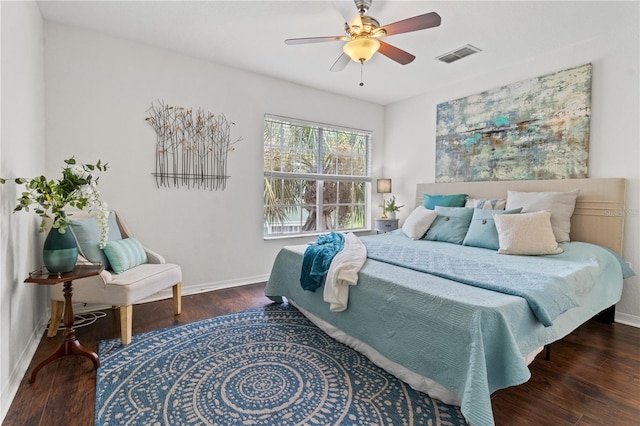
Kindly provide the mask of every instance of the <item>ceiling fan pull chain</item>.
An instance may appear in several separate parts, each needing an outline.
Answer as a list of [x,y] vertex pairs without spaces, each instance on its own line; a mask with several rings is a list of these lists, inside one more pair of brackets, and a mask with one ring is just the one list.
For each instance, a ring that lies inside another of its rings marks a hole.
[[365,61],[361,60],[361,80],[359,84],[361,87],[364,86],[363,79],[363,74],[364,62]]

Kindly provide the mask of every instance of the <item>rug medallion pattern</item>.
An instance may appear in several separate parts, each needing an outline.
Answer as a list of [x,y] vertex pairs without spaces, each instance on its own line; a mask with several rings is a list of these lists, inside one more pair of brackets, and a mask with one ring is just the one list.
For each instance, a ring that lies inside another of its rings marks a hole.
[[381,425],[466,425],[458,408],[444,404],[416,391],[372,363],[364,356],[326,335],[291,305],[273,305],[136,335],[128,346],[122,347],[119,339],[102,341],[98,347],[101,364],[97,376],[95,425],[102,425],[340,425],[372,424]]

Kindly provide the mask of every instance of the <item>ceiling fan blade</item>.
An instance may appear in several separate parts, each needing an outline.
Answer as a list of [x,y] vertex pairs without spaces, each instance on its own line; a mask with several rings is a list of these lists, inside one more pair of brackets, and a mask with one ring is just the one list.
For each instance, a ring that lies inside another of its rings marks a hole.
[[412,62],[415,58],[415,56],[403,50],[384,42],[379,40],[380,42],[380,47],[378,52],[399,63],[402,65],[405,65]]
[[385,36],[404,33],[426,29],[439,26],[441,22],[441,18],[436,12],[433,12],[417,16],[380,27],[386,32]]
[[328,36],[324,37],[318,37],[300,38],[286,39],[285,44],[289,45],[304,44],[324,42],[340,40],[346,40],[349,38],[345,36]]
[[351,59],[349,56],[344,53],[336,60],[336,61],[329,70],[333,72],[338,72],[344,70],[347,65]]
[[361,18],[356,9],[353,0],[334,0],[334,4],[336,8],[340,12],[344,19],[346,24],[348,24],[350,28],[353,26],[362,27],[362,23]]

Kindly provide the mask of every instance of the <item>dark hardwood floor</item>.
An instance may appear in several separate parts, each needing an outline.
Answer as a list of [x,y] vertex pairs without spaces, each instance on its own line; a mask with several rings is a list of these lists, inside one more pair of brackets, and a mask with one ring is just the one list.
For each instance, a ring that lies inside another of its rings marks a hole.
[[[564,339],[552,345],[551,361],[546,361],[542,352],[531,365],[532,378],[525,384],[498,391],[493,395],[492,404],[497,425],[595,425],[628,426],[640,424],[640,329],[619,324],[610,324],[590,321]],[[80,357],[70,356],[47,365],[40,371],[35,384],[29,384],[28,379],[31,369],[57,348],[61,338],[61,333],[55,338],[43,338],[2,425],[40,425],[44,426],[67,425],[92,425],[94,420],[95,372],[90,361]],[[264,283],[245,286],[183,297],[183,313],[175,318],[172,313],[172,301],[168,300],[133,306],[133,334],[265,305],[271,303],[263,294]],[[108,310],[106,316],[90,326],[78,328],[75,333],[82,344],[95,351],[100,340],[118,337],[118,320],[115,311]]]

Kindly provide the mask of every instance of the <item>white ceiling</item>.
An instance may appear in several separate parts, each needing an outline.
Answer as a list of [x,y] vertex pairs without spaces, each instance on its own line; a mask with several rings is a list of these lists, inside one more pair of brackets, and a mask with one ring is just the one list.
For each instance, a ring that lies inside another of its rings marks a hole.
[[[443,18],[440,27],[384,38],[386,42],[414,54],[418,58],[404,67],[377,53],[364,67],[364,87],[359,87],[361,66],[352,61],[344,71],[336,73],[328,70],[342,52],[342,41],[290,46],[283,44],[286,38],[344,35],[344,19],[332,1],[217,1],[39,1],[39,6],[44,19],[105,33],[121,38],[167,49],[210,61],[384,105],[426,92],[434,87],[453,84],[479,72],[491,72],[551,51],[630,25],[638,25],[638,2],[586,1],[417,1],[375,0],[368,14],[377,18],[384,25],[417,15],[435,11]],[[435,57],[469,43],[480,48],[481,52],[451,64],[441,63]]]

